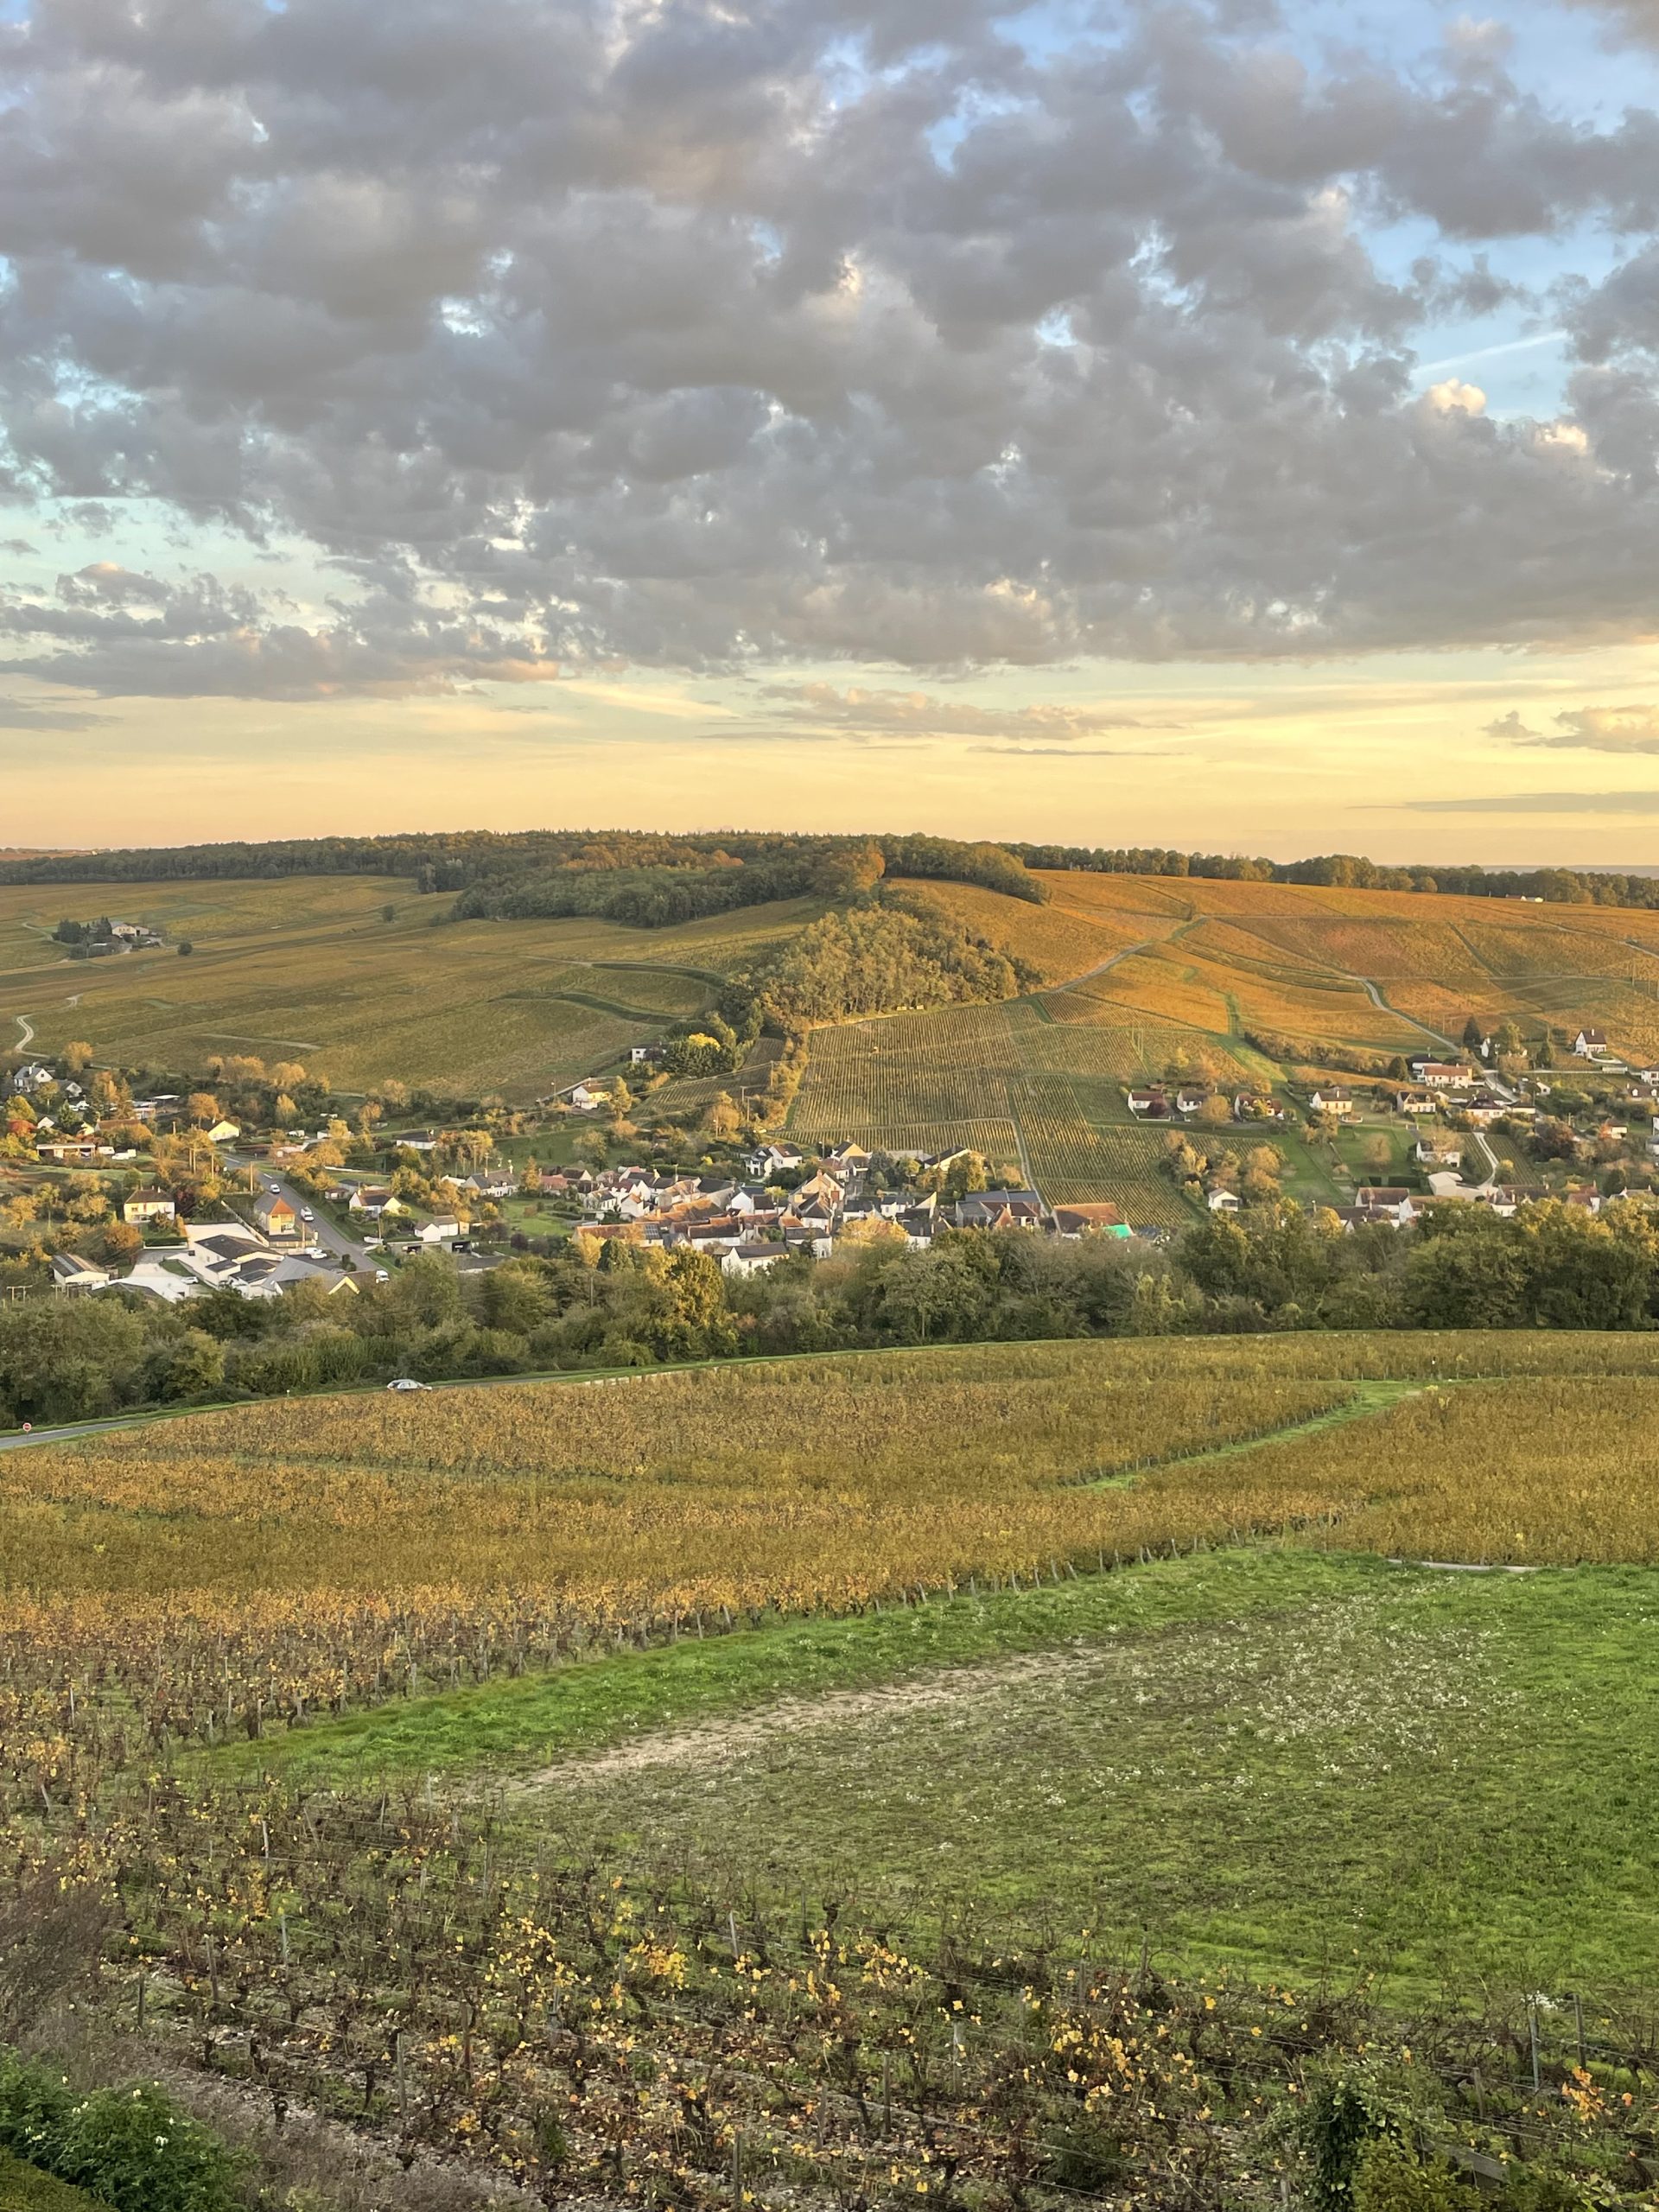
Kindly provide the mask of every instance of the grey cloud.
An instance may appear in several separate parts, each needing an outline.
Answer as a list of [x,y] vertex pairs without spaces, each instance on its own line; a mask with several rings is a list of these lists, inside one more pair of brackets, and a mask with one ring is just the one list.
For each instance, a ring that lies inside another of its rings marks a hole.
[[0,697],[0,728],[49,733],[75,733],[109,723],[112,717],[65,707],[45,706],[30,700]]
[[307,626],[276,595],[229,589],[204,576],[175,584],[103,563],[60,578],[52,601],[17,595],[0,601],[0,639],[13,639],[18,650],[0,655],[0,674],[68,684],[104,696],[243,696],[302,701],[355,692],[392,695],[454,690],[460,679],[520,683],[550,681],[558,671],[539,637],[520,626],[481,618],[474,608],[459,615],[420,599],[380,590],[352,605],[335,602],[332,620]]
[[[1489,242],[1589,219],[1630,229],[1656,216],[1659,122],[1559,113],[1514,87],[1495,43],[1471,38],[1409,70],[1348,57],[1317,71],[1296,58],[1265,10],[1145,1],[1124,28],[1033,59],[999,33],[990,0],[669,0],[646,10],[621,0],[179,0],[143,10],[90,0],[40,0],[0,48],[9,130],[0,145],[0,479],[120,530],[133,501],[340,563],[356,590],[318,619],[210,577],[155,600],[92,577],[0,617],[19,670],[96,689],[291,696],[542,677],[560,656],[709,669],[854,656],[925,671],[1114,656],[1287,657],[1644,634],[1659,553],[1659,418],[1645,257],[1567,302],[1583,364],[1565,425],[1503,420],[1410,390],[1425,318],[1515,300]],[[1407,275],[1382,270],[1366,226],[1400,215],[1438,227],[1439,245]]]

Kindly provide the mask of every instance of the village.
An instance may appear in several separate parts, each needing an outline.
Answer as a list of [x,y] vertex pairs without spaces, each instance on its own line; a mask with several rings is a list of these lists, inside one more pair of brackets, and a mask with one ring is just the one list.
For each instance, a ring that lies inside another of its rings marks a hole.
[[[136,1094],[92,1069],[27,1059],[10,1068],[3,1224],[11,1229],[10,1295],[28,1294],[19,1272],[32,1249],[35,1286],[68,1295],[117,1291],[171,1305],[217,1292],[267,1301],[308,1285],[330,1298],[386,1281],[404,1261],[436,1251],[461,1273],[486,1272],[515,1254],[599,1249],[613,1241],[646,1250],[706,1253],[734,1282],[766,1273],[796,1255],[822,1262],[875,1244],[925,1253],[944,1231],[1015,1232],[1073,1242],[1098,1236],[1155,1247],[1172,1241],[1170,1223],[1136,1220],[1108,1198],[1056,1205],[1024,1179],[1016,1162],[987,1160],[966,1146],[929,1154],[845,1140],[813,1148],[756,1128],[675,1143],[622,1121],[620,1078],[594,1077],[546,1099],[537,1115],[485,1117],[486,1126],[386,1128],[371,1101],[349,1122],[333,1101],[311,1126],[266,1127],[245,1088],[234,1119],[206,1091]],[[1344,1231],[1408,1225],[1434,1202],[1468,1201],[1506,1216],[1548,1197],[1592,1213],[1625,1192],[1648,1188],[1659,1162],[1659,1069],[1630,1067],[1598,1029],[1579,1031],[1567,1070],[1499,1070],[1472,1038],[1468,1058],[1414,1056],[1389,1080],[1325,1080],[1234,1090],[1199,1079],[1125,1084],[1122,1108],[1132,1124],[1164,1134],[1164,1166],[1197,1219],[1286,1199],[1334,1217]],[[658,1047],[637,1046],[624,1071],[652,1081]]]

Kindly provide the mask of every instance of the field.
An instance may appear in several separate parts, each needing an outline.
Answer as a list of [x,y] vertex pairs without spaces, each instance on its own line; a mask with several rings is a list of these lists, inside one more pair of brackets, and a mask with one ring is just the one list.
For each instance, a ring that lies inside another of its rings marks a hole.
[[[850,1135],[866,1145],[912,1143],[921,1128],[935,1145],[982,1144],[972,1130],[1012,1129],[1021,1170],[1051,1203],[1115,1202],[1135,1225],[1179,1227],[1194,1217],[1159,1166],[1160,1150],[1127,1115],[1122,1086],[1168,1074],[1201,1076],[1233,1088],[1281,1084],[1294,1071],[1344,1080],[1323,1055],[1332,1045],[1388,1057],[1455,1048],[1471,1013],[1490,1027],[1512,1018],[1529,1039],[1599,1025],[1636,1064],[1659,1055],[1659,917],[1637,912],[1275,885],[1048,874],[1051,904],[1039,908],[968,886],[925,887],[988,939],[1020,956],[1041,979],[1027,998],[998,1007],[952,1007],[817,1033],[790,1128],[809,1142]],[[1335,1201],[1344,1195],[1332,1174],[1344,1160],[1313,1161],[1293,1142],[1287,1164],[1298,1195]],[[1251,1032],[1286,1039],[1284,1061],[1270,1060],[1248,1040]]]
[[[1188,2003],[1248,2049],[1273,2005],[1331,2035],[1375,2036],[1374,2003],[1427,2007],[1440,2039],[1529,1992],[1552,1996],[1540,2062],[1569,2082],[1574,2028],[1628,2050],[1659,1986],[1659,1670],[1651,1635],[1659,1540],[1659,1338],[1512,1332],[982,1345],[242,1407],[0,1456],[0,1884],[104,1882],[116,1916],[97,2002],[180,2063],[245,2075],[258,2048],[257,2089],[536,2177],[569,2158],[596,2188],[613,2154],[702,2203],[729,2168],[734,2127],[786,2198],[790,2133],[855,2168],[882,2141],[882,2188],[912,2196],[954,2128],[1003,2204],[1032,2071],[1002,2048],[1018,1989],[1157,1982],[1135,2035],[1179,2034]],[[1521,2063],[1511,2012],[1478,2035],[1489,2087]],[[877,2121],[844,2072],[855,2044],[865,2089],[905,2107]],[[727,2117],[688,2134],[682,2093]]]
[[[99,1059],[175,1071],[196,1071],[215,1052],[296,1059],[349,1094],[391,1078],[459,1096],[496,1092],[520,1103],[594,1073],[710,1001],[721,976],[772,936],[794,929],[817,910],[806,901],[755,909],[653,934],[589,920],[434,925],[453,902],[392,879],[315,877],[271,881],[0,888],[0,1024],[28,1022],[42,1052],[84,1039]],[[83,919],[105,911],[166,931],[167,947],[94,962],[70,962],[48,936],[62,912]],[[175,947],[186,938],[195,947],[188,959]]]

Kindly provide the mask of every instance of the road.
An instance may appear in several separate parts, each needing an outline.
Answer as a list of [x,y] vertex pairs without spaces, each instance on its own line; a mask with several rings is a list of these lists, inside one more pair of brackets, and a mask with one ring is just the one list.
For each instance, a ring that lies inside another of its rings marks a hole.
[[[353,1241],[321,1211],[314,1208],[315,1218],[310,1224],[301,1224],[308,1231],[308,1241],[359,1270],[372,1271],[384,1263],[378,1254]],[[267,1192],[272,1185],[293,1206],[297,1216],[314,1205],[311,1194],[296,1187],[265,1163],[238,1158],[233,1164],[253,1172],[257,1192]]]
[[14,1018],[20,1033],[17,1046],[18,1050],[26,1050],[33,1042],[35,1033],[33,1024],[28,1018],[19,1014]]
[[156,1418],[152,1414],[129,1418],[116,1418],[58,1427],[37,1427],[27,1434],[16,1431],[0,1433],[0,1452],[58,1442],[71,1442],[95,1434],[137,1424]]

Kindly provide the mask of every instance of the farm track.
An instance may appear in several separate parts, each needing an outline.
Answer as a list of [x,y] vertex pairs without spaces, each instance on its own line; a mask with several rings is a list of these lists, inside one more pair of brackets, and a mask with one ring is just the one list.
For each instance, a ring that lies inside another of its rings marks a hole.
[[1173,1454],[1084,1482],[1080,1487],[1093,1489],[1131,1487],[1143,1475],[1177,1466],[1190,1467],[1234,1457],[1273,1444],[1320,1432],[1379,1414],[1434,1386],[1424,1382],[1376,1381],[1356,1383],[1352,1395],[1338,1405],[1293,1422],[1192,1452]]
[[874,1688],[826,1692],[811,1700],[787,1694],[731,1717],[645,1734],[590,1756],[563,1758],[522,1778],[512,1794],[526,1795],[551,1788],[594,1785],[666,1766],[721,1763],[764,1748],[781,1738],[793,1741],[803,1732],[868,1722],[887,1723],[1022,1687],[1052,1686],[1065,1677],[1097,1672],[1110,1655],[1098,1648],[1016,1654],[1000,1661],[938,1666],[925,1674]]

